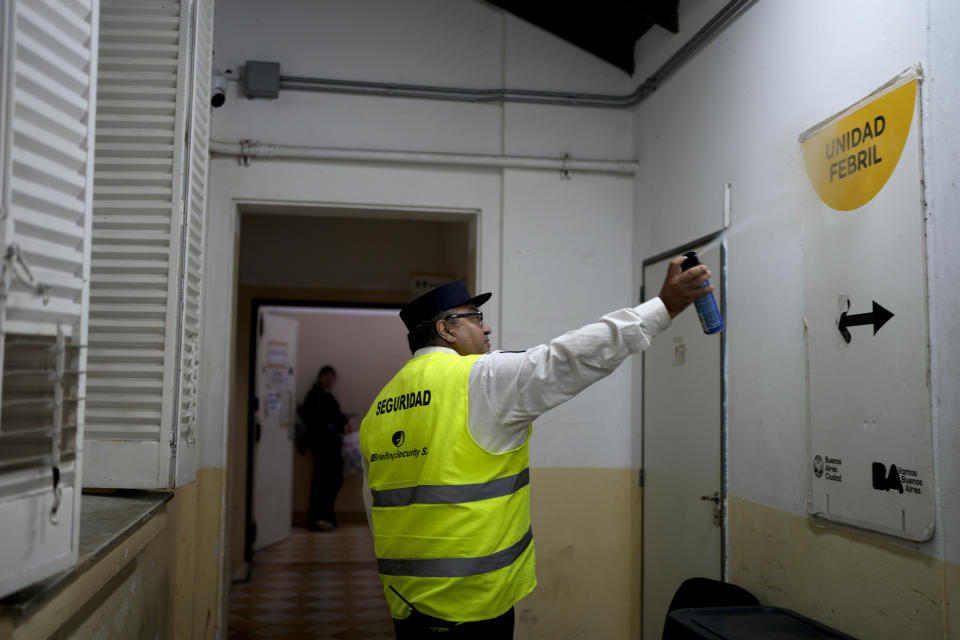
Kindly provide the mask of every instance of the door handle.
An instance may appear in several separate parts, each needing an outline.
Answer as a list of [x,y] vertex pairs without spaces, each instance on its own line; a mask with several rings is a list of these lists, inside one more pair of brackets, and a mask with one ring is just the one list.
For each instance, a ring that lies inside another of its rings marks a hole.
[[722,523],[722,514],[720,504],[721,501],[719,491],[715,491],[712,495],[702,495],[700,500],[713,502],[713,521],[715,526],[720,527]]

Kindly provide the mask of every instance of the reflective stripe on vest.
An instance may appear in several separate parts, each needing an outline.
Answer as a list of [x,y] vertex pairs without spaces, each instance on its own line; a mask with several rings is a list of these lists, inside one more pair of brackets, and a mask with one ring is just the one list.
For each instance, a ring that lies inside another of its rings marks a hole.
[[378,569],[381,574],[393,576],[404,576],[450,578],[466,577],[494,571],[509,566],[527,549],[533,538],[531,527],[517,543],[502,550],[486,556],[466,558],[397,559],[378,559]]
[[374,507],[400,507],[415,504],[454,504],[471,502],[506,496],[514,493],[529,483],[529,467],[519,473],[483,483],[456,485],[421,485],[388,490],[372,491]]

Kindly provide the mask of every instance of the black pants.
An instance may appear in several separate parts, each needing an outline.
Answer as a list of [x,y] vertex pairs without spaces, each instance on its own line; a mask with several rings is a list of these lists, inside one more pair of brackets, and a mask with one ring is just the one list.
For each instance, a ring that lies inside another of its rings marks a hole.
[[313,473],[311,485],[309,519],[311,524],[317,521],[325,521],[337,525],[334,510],[336,498],[343,482],[343,470],[341,449],[342,439],[340,435],[333,432],[325,432],[318,436],[316,444],[311,448],[313,453]]
[[419,640],[433,638],[455,640],[512,640],[514,636],[514,609],[513,608],[496,618],[474,622],[458,623],[442,620],[421,614],[415,613],[403,620],[394,619],[397,640]]

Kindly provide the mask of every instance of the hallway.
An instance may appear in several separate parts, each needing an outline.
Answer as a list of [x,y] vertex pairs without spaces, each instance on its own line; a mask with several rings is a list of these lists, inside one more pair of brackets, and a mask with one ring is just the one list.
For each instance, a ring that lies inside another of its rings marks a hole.
[[387,608],[372,551],[372,537],[366,524],[347,522],[336,531],[328,533],[313,532],[301,527],[294,528],[290,538],[268,549],[255,553],[252,565],[252,580],[231,587],[227,638],[234,640],[335,638],[342,639],[391,640],[394,636],[392,622]]

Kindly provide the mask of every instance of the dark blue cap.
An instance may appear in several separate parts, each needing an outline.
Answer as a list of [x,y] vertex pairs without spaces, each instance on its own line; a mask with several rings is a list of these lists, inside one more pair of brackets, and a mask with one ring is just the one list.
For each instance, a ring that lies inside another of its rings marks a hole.
[[453,281],[427,292],[402,308],[399,315],[407,328],[412,330],[416,325],[443,311],[471,303],[478,307],[483,304],[491,297],[493,293],[485,293],[471,297],[464,283],[460,281]]

